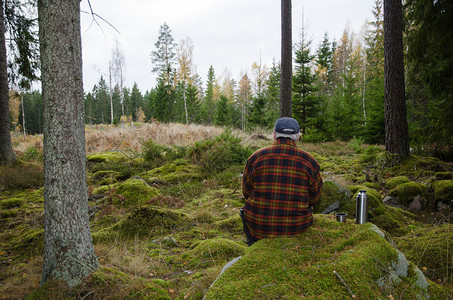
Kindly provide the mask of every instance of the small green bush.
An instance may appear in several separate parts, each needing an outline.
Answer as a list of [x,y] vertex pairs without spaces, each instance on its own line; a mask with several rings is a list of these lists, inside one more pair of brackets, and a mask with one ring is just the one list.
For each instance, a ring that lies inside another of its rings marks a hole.
[[159,164],[164,161],[164,157],[163,155],[165,148],[162,146],[156,143],[151,139],[149,139],[142,144],[141,153],[142,151],[142,157],[146,160],[144,161],[152,162],[156,162],[154,163]]
[[246,161],[248,157],[252,154],[252,150],[248,147],[243,146],[241,143],[241,138],[233,136],[230,132],[225,132],[213,139],[211,139],[198,142],[188,150],[188,155],[194,164],[198,164],[203,172],[210,174],[222,171],[233,165],[243,165]]

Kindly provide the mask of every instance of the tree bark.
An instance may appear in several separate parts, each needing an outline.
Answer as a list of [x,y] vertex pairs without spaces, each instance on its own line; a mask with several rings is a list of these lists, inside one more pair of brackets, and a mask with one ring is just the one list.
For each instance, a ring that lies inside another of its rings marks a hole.
[[12,145],[10,133],[9,98],[8,74],[7,71],[7,57],[5,33],[4,7],[3,0],[0,0],[1,11],[0,12],[0,164],[11,164],[16,162],[16,158],[12,148]]
[[44,254],[41,284],[50,279],[61,279],[70,286],[76,286],[85,277],[96,269],[99,264],[93,248],[89,224],[86,176],[85,164],[86,160],[84,120],[80,23],[80,0],[38,0],[39,32],[42,73],[42,87],[44,114],[44,207],[45,213]]
[[281,36],[282,34],[281,43],[281,72],[280,95],[280,117],[292,117],[292,25],[291,0],[281,0]]
[[391,153],[397,154],[402,158],[406,157],[409,153],[409,139],[405,97],[405,88],[402,33],[403,28],[402,21],[402,0],[384,0],[384,44],[385,98],[385,126],[386,136],[385,138],[386,150]]

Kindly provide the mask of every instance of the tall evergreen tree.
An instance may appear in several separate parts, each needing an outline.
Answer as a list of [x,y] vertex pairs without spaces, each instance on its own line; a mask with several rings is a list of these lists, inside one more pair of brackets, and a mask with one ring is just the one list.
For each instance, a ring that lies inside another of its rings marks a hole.
[[226,126],[230,124],[231,122],[228,105],[228,99],[226,96],[222,95],[219,98],[219,100],[216,105],[215,121],[215,125],[218,126]]
[[82,59],[80,25],[80,0],[38,0],[40,49],[42,72],[42,86],[44,109],[44,241],[42,276],[41,283],[54,279],[61,280],[71,287],[80,283],[85,277],[98,268],[99,264],[93,247],[88,214],[88,196],[86,176],[86,162],[82,70]]
[[171,86],[172,80],[172,75],[174,71],[174,65],[176,61],[176,49],[177,45],[174,41],[173,37],[171,34],[171,30],[165,22],[160,28],[157,42],[154,45],[156,49],[151,52],[151,58],[153,65],[152,72],[156,73],[159,77],[158,81],[159,80],[163,80],[163,84],[167,86]]
[[202,115],[203,123],[210,125],[213,124],[214,120],[215,106],[214,94],[215,82],[215,72],[213,66],[210,66],[207,77],[205,97],[202,106]]
[[[38,49],[36,41],[37,34],[35,31],[36,26],[35,9],[34,3],[30,2],[23,3],[18,0],[10,0],[6,1],[0,0],[0,7],[1,8],[0,15],[0,164],[7,164],[14,163],[16,159],[12,147],[10,132],[9,97],[9,91],[8,76],[12,84],[16,84],[23,89],[30,89],[30,82],[37,79],[37,73],[39,57]],[[12,60],[8,64],[8,57]],[[33,14],[30,16],[30,10]],[[8,55],[7,49],[10,50]]]
[[302,134],[305,134],[308,127],[315,127],[317,122],[319,102],[319,99],[316,95],[316,76],[314,72],[312,72],[312,64],[315,56],[310,53],[310,41],[306,41],[306,29],[304,24],[301,29],[301,39],[297,47],[295,54],[295,68],[293,76],[293,116],[299,123],[301,128]]
[[280,64],[275,62],[274,60],[268,76],[266,84],[267,86],[266,96],[267,100],[267,105],[265,108],[265,117],[268,121],[270,128],[274,125],[280,114],[279,110],[280,106],[280,76],[281,78],[280,69]]
[[366,116],[366,120],[364,136],[366,142],[372,144],[385,144],[385,118],[384,107],[385,103],[384,74],[384,43],[383,20],[383,11],[382,0],[375,0],[373,11],[374,20],[367,24],[365,36],[366,58],[366,65],[365,99],[367,107]]
[[140,91],[136,82],[135,81],[131,92],[131,105],[130,110],[132,113],[133,121],[136,122],[137,122],[138,115],[141,107],[142,107],[143,103],[143,97]]

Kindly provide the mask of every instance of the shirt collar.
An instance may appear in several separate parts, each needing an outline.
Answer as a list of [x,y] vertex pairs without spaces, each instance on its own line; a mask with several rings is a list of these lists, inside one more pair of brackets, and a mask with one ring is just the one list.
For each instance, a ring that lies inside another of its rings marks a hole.
[[296,144],[292,139],[288,138],[279,138],[274,141],[274,145],[281,145],[283,144],[293,146],[294,146],[295,148]]

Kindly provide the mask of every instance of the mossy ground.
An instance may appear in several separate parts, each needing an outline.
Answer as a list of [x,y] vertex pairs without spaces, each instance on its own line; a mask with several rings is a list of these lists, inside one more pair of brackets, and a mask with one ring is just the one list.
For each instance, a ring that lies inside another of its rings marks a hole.
[[[334,268],[357,295],[373,298],[376,293],[387,297],[390,292],[366,283],[382,276],[382,269],[363,274],[363,269],[374,267],[378,261],[396,257],[390,245],[376,249],[373,245],[382,238],[361,230],[352,220],[355,208],[354,197],[359,189],[366,189],[370,197],[370,221],[394,237],[410,237],[418,229],[451,219],[432,211],[423,211],[424,217],[383,205],[381,197],[389,191],[384,183],[393,177],[405,175],[410,181],[421,182],[430,181],[427,197],[434,197],[434,184],[441,180],[450,180],[451,166],[434,159],[415,157],[398,167],[382,168],[381,153],[375,149],[358,152],[339,142],[319,145],[298,145],[313,154],[320,163],[324,178],[335,181],[352,192],[350,200],[344,199],[341,209],[348,213],[349,218],[345,224],[336,223],[331,216],[316,215],[315,224],[306,234],[292,238],[260,241],[252,247],[246,247],[239,211],[245,202],[241,194],[241,180],[239,176],[244,164],[244,159],[256,145],[250,143],[246,149],[239,148],[235,137],[224,137],[217,141],[224,147],[217,150],[214,142],[205,142],[182,149],[175,147],[165,147],[158,163],[147,160],[138,152],[116,151],[91,155],[88,160],[89,207],[91,226],[96,251],[102,267],[74,289],[67,290],[57,283],[48,283],[39,289],[42,242],[43,212],[42,178],[27,186],[18,174],[31,177],[42,168],[37,161],[29,170],[21,166],[1,167],[0,180],[16,180],[16,184],[0,185],[0,293],[4,299],[17,299],[29,294],[29,299],[112,299],[201,299],[209,290],[208,297],[221,298],[215,291],[222,280],[233,289],[234,285],[221,278],[211,290],[209,288],[226,262],[239,255],[245,258],[242,263],[270,271],[257,273],[244,267],[241,281],[257,288],[253,295],[247,289],[243,292],[253,298],[298,298],[302,295],[314,297],[318,295],[340,299],[350,296],[333,272]],[[453,294],[444,288],[452,287],[450,282],[439,282],[433,277],[430,292],[442,299]],[[410,279],[403,281],[392,294],[401,297],[415,294]],[[417,265],[429,269],[436,266]],[[224,155],[233,151],[235,155]]]

